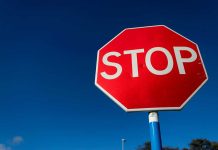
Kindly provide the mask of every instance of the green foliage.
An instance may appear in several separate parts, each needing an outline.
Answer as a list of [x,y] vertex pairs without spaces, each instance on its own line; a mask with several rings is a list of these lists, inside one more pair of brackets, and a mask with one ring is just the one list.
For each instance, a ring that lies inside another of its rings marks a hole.
[[206,139],[194,139],[190,144],[190,150],[212,150],[212,145],[210,141]]
[[213,150],[218,150],[218,142],[213,142],[211,143]]
[[163,147],[162,150],[179,150],[179,148],[166,147]]
[[[151,150],[151,143],[149,142],[145,142],[144,145],[138,147],[137,150]],[[167,147],[163,147],[162,150],[180,150],[177,148]]]
[[139,150],[151,150],[151,143],[149,142],[145,142],[143,146],[140,146],[136,149]]
[[[189,148],[182,148],[182,150],[218,150],[218,142],[212,142],[206,139],[193,139],[189,145]],[[151,143],[149,142],[145,142],[144,145],[138,147],[137,150],[151,150]],[[179,150],[179,148],[167,147],[163,147],[162,150]]]

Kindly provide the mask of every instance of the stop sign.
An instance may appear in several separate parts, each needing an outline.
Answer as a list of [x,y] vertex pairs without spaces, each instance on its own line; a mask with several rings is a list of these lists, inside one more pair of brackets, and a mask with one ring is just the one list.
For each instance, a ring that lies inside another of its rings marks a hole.
[[105,45],[98,50],[95,81],[96,86],[108,96],[122,108],[126,111],[141,111],[164,110],[178,110],[182,108],[196,92],[208,79],[206,71],[197,44],[193,42],[169,28],[163,25],[159,25],[157,26],[153,26],[125,29]]

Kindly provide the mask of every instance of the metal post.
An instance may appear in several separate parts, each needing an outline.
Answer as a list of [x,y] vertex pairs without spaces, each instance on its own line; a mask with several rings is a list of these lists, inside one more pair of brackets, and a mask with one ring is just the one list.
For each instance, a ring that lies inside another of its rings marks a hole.
[[124,142],[127,140],[123,139],[121,140],[122,142],[122,150],[124,150]]
[[162,150],[161,135],[160,131],[160,127],[158,119],[158,113],[156,112],[149,112],[149,122],[150,132],[151,142],[151,146],[152,150]]

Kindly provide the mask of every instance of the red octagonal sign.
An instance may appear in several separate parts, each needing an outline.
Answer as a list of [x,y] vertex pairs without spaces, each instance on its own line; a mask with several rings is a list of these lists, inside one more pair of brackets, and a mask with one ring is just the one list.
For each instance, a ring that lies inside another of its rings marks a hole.
[[197,44],[193,42],[169,28],[163,25],[159,25],[157,26],[153,26],[134,28],[129,28],[124,30],[115,37],[98,51],[95,81],[96,86],[112,99],[115,102],[126,111],[141,111],[164,110],[178,110],[182,108],[196,92],[208,79],[206,71]]

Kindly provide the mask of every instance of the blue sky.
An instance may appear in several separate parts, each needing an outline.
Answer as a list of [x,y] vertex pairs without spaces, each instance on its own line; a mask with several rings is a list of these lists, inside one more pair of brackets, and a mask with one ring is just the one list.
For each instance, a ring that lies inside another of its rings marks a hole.
[[[217,3],[213,1],[163,1],[159,0],[155,1],[140,0],[136,1],[110,0],[112,1],[64,0],[59,1],[31,0],[18,1],[14,0],[1,0],[0,5],[0,103],[0,149],[5,150],[116,150],[121,149],[121,138],[127,138],[126,150],[134,150],[138,145],[143,144],[145,140],[149,140],[147,112],[126,113],[94,86],[94,81],[97,50],[122,30],[128,27],[134,27],[164,24],[195,42],[199,45],[209,77],[208,81],[181,111],[168,111],[160,112],[160,117],[163,146],[186,147],[192,138],[207,138],[218,142],[218,133],[217,129],[218,123],[217,79],[218,73],[217,51],[218,19]],[[23,139],[15,145],[12,140],[18,136]]]

